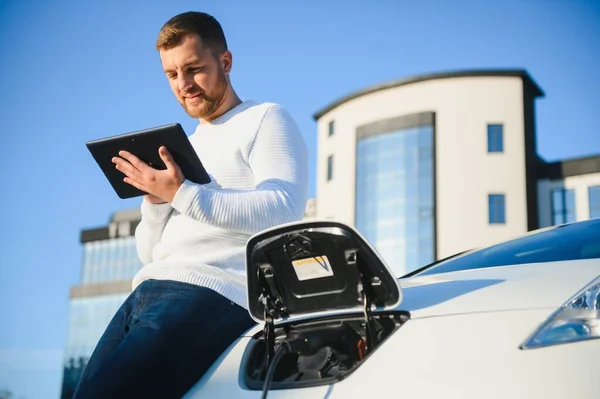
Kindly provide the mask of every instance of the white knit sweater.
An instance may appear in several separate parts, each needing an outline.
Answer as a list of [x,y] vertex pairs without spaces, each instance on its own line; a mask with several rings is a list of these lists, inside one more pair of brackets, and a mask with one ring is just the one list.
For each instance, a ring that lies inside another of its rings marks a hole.
[[307,167],[307,148],[298,128],[287,111],[278,104],[246,101],[210,123],[201,123],[189,138],[213,181],[205,186],[185,181],[170,204],[155,205],[143,200],[141,205],[142,219],[135,232],[138,254],[144,265],[133,279],[133,290],[146,279],[168,279],[211,288],[241,306],[247,307],[245,253],[247,239],[255,233],[277,225],[303,219],[306,204],[308,172]]

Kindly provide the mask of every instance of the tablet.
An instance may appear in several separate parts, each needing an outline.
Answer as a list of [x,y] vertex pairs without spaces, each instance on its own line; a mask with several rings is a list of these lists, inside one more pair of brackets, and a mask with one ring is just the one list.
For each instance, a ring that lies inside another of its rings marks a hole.
[[110,137],[89,141],[85,144],[119,197],[123,199],[145,195],[146,193],[123,181],[125,174],[115,168],[115,164],[110,160],[118,155],[119,151],[126,150],[156,169],[163,170],[167,168],[159,156],[158,150],[161,146],[165,146],[171,154],[174,160],[179,166],[186,179],[199,184],[205,184],[210,182],[210,178],[183,129],[179,123],[166,125]]

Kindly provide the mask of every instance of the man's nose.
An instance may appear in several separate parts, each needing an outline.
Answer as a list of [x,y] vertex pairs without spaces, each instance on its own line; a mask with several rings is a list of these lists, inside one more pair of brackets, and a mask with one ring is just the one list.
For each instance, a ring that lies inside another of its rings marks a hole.
[[179,91],[188,91],[189,88],[191,88],[193,82],[192,79],[184,74],[182,74],[178,76],[177,81],[177,86]]

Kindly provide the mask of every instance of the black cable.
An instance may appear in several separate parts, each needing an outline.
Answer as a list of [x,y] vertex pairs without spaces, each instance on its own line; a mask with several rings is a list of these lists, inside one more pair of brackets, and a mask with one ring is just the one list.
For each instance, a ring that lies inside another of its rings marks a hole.
[[275,371],[279,362],[284,355],[291,352],[291,348],[290,344],[287,340],[282,342],[276,350],[267,370],[263,387],[262,399],[266,399]]

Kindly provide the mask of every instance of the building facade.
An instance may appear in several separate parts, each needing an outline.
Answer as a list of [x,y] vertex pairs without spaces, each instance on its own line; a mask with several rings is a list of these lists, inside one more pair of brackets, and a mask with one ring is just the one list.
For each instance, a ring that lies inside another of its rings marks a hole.
[[600,156],[593,156],[583,158],[566,160],[548,164],[543,170],[538,181],[538,186],[540,218],[540,227],[543,227],[580,220],[600,218]]
[[[317,122],[317,160],[316,215],[354,225],[377,249],[398,276],[434,261],[471,248],[492,244],[556,222],[560,218],[550,216],[564,199],[565,220],[586,219],[595,215],[600,156],[547,164],[536,152],[535,117],[535,101],[545,94],[524,70],[481,70],[432,74],[386,83],[348,95],[318,111],[314,116]],[[562,186],[567,189],[564,193],[555,191]]]

